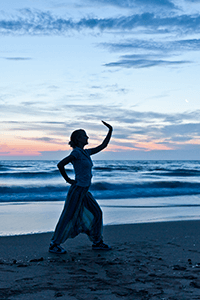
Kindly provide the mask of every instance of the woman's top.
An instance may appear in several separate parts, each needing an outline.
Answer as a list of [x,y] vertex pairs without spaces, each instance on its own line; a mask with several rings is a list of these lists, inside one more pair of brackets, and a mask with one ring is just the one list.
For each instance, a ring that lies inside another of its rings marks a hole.
[[76,183],[78,186],[87,187],[91,185],[92,172],[92,168],[93,164],[91,159],[90,156],[91,152],[90,149],[85,149],[85,150],[78,147],[75,147],[71,153],[71,154],[74,158],[74,160],[72,162],[74,169],[75,173],[75,177]]

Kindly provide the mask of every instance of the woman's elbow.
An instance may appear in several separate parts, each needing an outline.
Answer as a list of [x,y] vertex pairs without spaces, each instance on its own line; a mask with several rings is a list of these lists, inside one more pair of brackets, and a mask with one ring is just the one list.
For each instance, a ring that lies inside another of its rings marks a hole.
[[60,170],[62,166],[60,161],[57,165],[58,169]]

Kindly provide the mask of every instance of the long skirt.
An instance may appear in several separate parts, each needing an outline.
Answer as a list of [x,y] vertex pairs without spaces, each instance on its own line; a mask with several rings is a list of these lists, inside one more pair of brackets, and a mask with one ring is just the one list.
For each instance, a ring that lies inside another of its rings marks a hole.
[[81,187],[76,185],[72,185],[69,190],[63,211],[57,224],[54,234],[52,238],[52,242],[59,244],[63,243],[69,238],[73,238],[80,233],[86,233],[91,241],[94,243],[97,243],[102,240],[102,212],[98,204],[92,195],[88,190],[89,187]]

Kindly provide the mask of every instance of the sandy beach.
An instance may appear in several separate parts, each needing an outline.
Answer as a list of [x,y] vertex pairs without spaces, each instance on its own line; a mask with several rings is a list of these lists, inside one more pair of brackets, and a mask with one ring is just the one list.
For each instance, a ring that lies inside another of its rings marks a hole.
[[158,299],[183,300],[200,299],[200,221],[181,221],[177,222],[168,222],[144,224],[104,226],[104,240],[114,248],[111,252],[92,251],[90,242],[86,235],[81,235],[74,239],[70,239],[64,245],[68,253],[61,256],[48,253],[48,246],[52,233],[1,237],[0,242],[0,299],[30,299],[63,299],[76,300],[89,299],[93,300],[142,299]]

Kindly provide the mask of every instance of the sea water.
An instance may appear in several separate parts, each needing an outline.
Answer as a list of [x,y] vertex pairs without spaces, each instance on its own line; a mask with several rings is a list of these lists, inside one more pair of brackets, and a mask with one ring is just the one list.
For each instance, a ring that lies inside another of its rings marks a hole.
[[[181,220],[200,219],[200,161],[132,161],[128,160],[114,161],[115,160],[106,161],[94,160],[92,184],[90,190],[102,208],[104,215],[104,225],[162,221]],[[61,176],[57,167],[57,161],[0,161],[0,235],[18,234],[53,231],[64,204],[69,186]],[[74,174],[72,166],[70,164],[66,166],[66,171],[70,178],[74,178]]]

